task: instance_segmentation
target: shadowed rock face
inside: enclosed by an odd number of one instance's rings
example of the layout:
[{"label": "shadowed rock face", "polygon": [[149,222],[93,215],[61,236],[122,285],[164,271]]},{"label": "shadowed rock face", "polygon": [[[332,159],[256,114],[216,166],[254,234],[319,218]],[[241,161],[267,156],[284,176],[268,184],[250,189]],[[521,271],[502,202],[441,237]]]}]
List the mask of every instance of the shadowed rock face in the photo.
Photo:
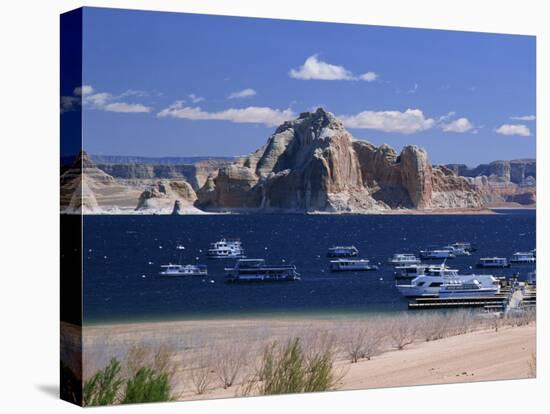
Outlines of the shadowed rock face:
[{"label": "shadowed rock face", "polygon": [[457,177],[448,169],[435,175],[425,150],[413,145],[405,147],[399,157],[391,147],[384,145],[377,147],[365,141],[356,141],[335,116],[319,107],[315,112],[303,112],[297,119],[283,123],[261,148],[231,165],[219,169],[217,176],[212,175],[197,193],[198,199],[196,204],[199,208],[215,210],[250,209],[339,212],[370,212],[386,210],[392,208],[478,208],[482,206],[481,199],[464,178]]}]

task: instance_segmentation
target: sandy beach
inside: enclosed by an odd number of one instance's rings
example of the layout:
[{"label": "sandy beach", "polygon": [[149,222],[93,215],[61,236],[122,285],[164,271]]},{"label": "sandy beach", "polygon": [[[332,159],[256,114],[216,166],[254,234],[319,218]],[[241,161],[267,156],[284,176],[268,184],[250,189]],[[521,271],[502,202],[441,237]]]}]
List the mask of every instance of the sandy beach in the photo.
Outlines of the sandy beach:
[{"label": "sandy beach", "polygon": [[[283,342],[292,337],[310,338],[322,332],[341,338],[356,330],[366,322],[362,320],[297,320],[252,319],[248,320],[204,320],[87,326],[83,328],[84,364],[84,378],[88,377],[114,357],[124,359],[131,347],[137,345],[151,349],[166,345],[173,351],[172,362],[175,368],[173,379],[174,395],[176,399],[203,399],[232,397],[242,395],[242,384],[254,367],[258,357],[266,343],[277,341]],[[397,350],[389,344],[370,360],[361,359],[356,363],[349,362],[344,349],[340,346],[334,367],[341,377],[334,389],[343,390],[494,380],[527,378],[533,376],[532,363],[536,350],[536,325],[532,323],[525,326],[501,326],[497,331],[486,326],[478,326],[474,331],[427,342],[420,338],[402,350]],[[225,389],[217,379],[212,368],[208,387],[204,393],[198,395],[189,377],[189,373],[204,364],[215,359],[215,355],[230,348],[243,350],[246,362],[234,386]],[[378,320],[381,325],[387,324],[389,320]]]}]

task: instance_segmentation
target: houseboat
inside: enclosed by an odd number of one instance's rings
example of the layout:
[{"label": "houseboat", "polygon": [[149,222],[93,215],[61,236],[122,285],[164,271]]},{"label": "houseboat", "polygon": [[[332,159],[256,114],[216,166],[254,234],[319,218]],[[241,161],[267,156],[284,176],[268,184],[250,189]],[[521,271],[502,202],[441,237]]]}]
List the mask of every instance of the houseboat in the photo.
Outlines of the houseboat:
[{"label": "houseboat", "polygon": [[207,257],[214,259],[228,259],[245,258],[244,250],[240,241],[235,239],[222,239],[214,243],[211,243],[209,250],[208,248]]},{"label": "houseboat", "polygon": [[420,258],[425,260],[444,259],[454,258],[455,256],[453,252],[447,249],[426,249],[420,251]]},{"label": "houseboat", "polygon": [[396,266],[401,266],[419,264],[421,263],[421,260],[414,255],[415,254],[403,253],[395,253],[388,261],[392,264]]},{"label": "houseboat", "polygon": [[480,258],[477,264],[477,267],[482,268],[505,268],[510,267],[510,264],[506,258],[498,257],[487,257],[483,258]]},{"label": "houseboat", "polygon": [[166,265],[162,265],[160,269],[164,269],[159,272],[159,275],[164,276],[206,276],[208,273],[207,266],[203,265],[185,265],[170,264]]},{"label": "houseboat", "polygon": [[510,260],[510,263],[519,264],[526,264],[535,263],[536,259],[533,253],[531,252],[517,252],[512,255],[512,256]]},{"label": "houseboat", "polygon": [[272,282],[295,281],[301,278],[294,265],[266,265],[264,259],[238,259],[234,267],[224,269],[227,273],[226,278],[226,283],[253,282]]},{"label": "houseboat", "polygon": [[379,266],[371,265],[369,259],[338,259],[330,261],[330,269],[332,272],[355,271],[368,271],[377,270]]},{"label": "houseboat", "polygon": [[356,257],[358,254],[358,249],[354,246],[336,246],[328,249],[327,256],[330,257]]}]

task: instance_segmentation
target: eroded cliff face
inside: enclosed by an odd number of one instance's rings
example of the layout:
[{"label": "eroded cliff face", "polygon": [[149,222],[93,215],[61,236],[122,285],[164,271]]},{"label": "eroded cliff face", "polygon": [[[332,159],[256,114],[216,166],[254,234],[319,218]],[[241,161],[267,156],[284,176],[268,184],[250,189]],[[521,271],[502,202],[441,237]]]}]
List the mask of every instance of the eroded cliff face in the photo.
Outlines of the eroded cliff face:
[{"label": "eroded cliff face", "polygon": [[185,206],[192,206],[197,198],[190,184],[184,181],[176,181],[160,180],[141,193],[136,207],[136,211],[151,212],[162,214],[173,213],[178,203],[177,212],[183,211]]},{"label": "eroded cliff face", "polygon": [[425,150],[413,145],[405,147],[400,155],[387,145],[377,147],[365,141],[355,140],[335,116],[319,107],[315,112],[302,113],[296,120],[283,123],[268,140],[264,146],[233,164],[219,169],[218,173],[209,177],[198,193],[197,207],[209,210],[236,210],[240,209],[285,210],[313,212],[378,212],[395,208],[411,208],[424,210],[434,208],[482,208],[481,198],[465,179],[456,176],[448,169],[432,168]]},{"label": "eroded cliff face", "polygon": [[534,206],[536,203],[536,160],[532,159],[519,159],[521,160],[499,161],[495,161],[488,164],[482,164],[473,168],[469,168],[465,165],[461,164],[449,164],[448,167],[452,169],[456,174],[466,177],[470,183],[481,195],[486,205],[493,207],[507,207]]},{"label": "eroded cliff face", "polygon": [[191,184],[182,179],[174,180],[128,180],[116,178],[108,174],[97,166],[83,150],[71,166],[65,169],[60,180],[61,209],[62,213],[71,214],[130,214],[134,213],[143,214],[169,214],[173,211],[176,201],[180,202],[178,209],[179,214],[198,211],[193,205],[197,198]]}]

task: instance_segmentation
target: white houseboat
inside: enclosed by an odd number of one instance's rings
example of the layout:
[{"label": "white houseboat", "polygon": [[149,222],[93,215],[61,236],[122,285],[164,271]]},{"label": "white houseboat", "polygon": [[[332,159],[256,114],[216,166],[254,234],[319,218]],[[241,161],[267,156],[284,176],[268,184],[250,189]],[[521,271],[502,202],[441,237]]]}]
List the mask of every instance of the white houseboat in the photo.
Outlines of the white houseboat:
[{"label": "white houseboat", "polygon": [[164,269],[159,272],[159,275],[166,276],[206,276],[208,273],[207,266],[203,265],[185,265],[170,264],[166,265],[162,265],[160,269]]},{"label": "white houseboat", "polygon": [[226,259],[245,258],[244,250],[240,241],[231,239],[222,239],[214,243],[211,243],[209,250],[208,248],[207,257],[215,259]]},{"label": "white houseboat", "polygon": [[369,259],[338,259],[330,261],[330,269],[332,272],[355,271],[366,271],[377,270],[379,266],[371,265]]},{"label": "white houseboat", "polygon": [[264,259],[239,259],[233,268],[226,268],[226,282],[230,283],[249,282],[272,282],[295,281],[301,278],[294,265],[266,265]]},{"label": "white houseboat", "polygon": [[512,256],[510,260],[510,263],[521,264],[526,264],[535,263],[536,259],[533,253],[531,252],[517,252],[512,255]]},{"label": "white houseboat", "polygon": [[420,251],[420,258],[425,260],[444,259],[454,258],[455,256],[453,252],[447,249],[426,249]]},{"label": "white houseboat", "polygon": [[354,246],[336,246],[329,248],[327,254],[328,257],[356,257],[358,254],[358,249]]},{"label": "white houseboat", "polygon": [[415,254],[403,253],[396,253],[388,260],[389,262],[390,263],[396,266],[401,266],[419,264],[421,263],[421,260],[414,255]]},{"label": "white houseboat", "polygon": [[477,262],[477,267],[484,268],[503,268],[510,267],[510,264],[506,258],[498,257],[486,257],[484,258],[480,258],[478,264]]}]

